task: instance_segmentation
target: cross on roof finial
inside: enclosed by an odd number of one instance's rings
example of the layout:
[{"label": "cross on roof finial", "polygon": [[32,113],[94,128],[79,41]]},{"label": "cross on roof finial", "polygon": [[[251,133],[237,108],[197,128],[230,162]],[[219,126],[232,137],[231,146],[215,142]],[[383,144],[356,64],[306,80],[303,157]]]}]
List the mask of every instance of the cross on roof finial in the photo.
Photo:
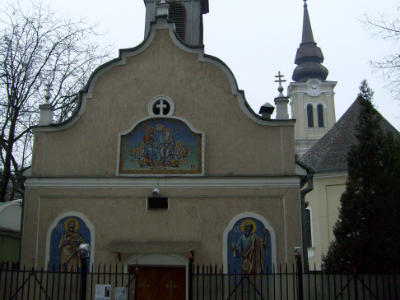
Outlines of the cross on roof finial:
[{"label": "cross on roof finial", "polygon": [[276,80],[274,81],[279,83],[278,91],[280,94],[281,96],[282,94],[283,89],[282,84],[284,82],[285,82],[287,81],[283,79],[284,75],[282,75],[280,71],[278,71],[278,75],[275,75],[275,77],[279,79]]},{"label": "cross on roof finial", "polygon": [[49,81],[46,85],[45,92],[46,92],[45,96],[46,104],[49,104],[49,101],[51,97],[51,93],[50,93],[52,89],[51,87],[51,83]]}]

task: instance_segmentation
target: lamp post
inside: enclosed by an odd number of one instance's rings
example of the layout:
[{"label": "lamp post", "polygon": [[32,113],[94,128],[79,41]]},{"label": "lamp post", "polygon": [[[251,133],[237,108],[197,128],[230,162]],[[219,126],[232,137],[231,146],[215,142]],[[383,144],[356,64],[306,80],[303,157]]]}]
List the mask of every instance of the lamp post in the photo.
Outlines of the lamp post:
[{"label": "lamp post", "polygon": [[87,259],[89,252],[89,244],[85,243],[83,243],[79,245],[78,250],[80,254],[81,260],[81,283],[80,292],[81,290],[80,300],[86,300],[86,296],[87,278]]},{"label": "lamp post", "polygon": [[303,290],[302,265],[301,251],[301,247],[295,247],[294,252],[295,252],[295,256],[297,268],[298,289],[297,291],[298,293],[298,298],[299,300],[303,300]]}]

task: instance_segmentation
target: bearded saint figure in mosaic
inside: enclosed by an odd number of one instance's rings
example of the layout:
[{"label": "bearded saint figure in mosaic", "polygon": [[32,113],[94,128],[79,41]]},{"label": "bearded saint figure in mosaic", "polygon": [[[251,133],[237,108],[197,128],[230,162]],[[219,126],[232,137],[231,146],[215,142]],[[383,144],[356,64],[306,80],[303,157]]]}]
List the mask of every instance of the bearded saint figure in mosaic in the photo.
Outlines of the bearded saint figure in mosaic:
[{"label": "bearded saint figure in mosaic", "polygon": [[85,243],[85,242],[81,235],[78,233],[79,223],[75,218],[68,218],[64,224],[65,232],[62,236],[59,243],[59,247],[61,251],[61,255],[60,260],[61,271],[68,271],[76,269],[80,269],[81,265],[81,260],[79,248],[79,245]]},{"label": "bearded saint figure in mosaic", "polygon": [[264,236],[263,239],[256,234],[256,223],[251,219],[246,219],[242,221],[240,226],[242,233],[237,241],[232,245],[233,255],[234,257],[241,258],[242,260],[241,268],[242,274],[252,274],[259,273],[263,272],[264,268],[265,249],[268,243],[268,233],[266,229],[261,230]]}]

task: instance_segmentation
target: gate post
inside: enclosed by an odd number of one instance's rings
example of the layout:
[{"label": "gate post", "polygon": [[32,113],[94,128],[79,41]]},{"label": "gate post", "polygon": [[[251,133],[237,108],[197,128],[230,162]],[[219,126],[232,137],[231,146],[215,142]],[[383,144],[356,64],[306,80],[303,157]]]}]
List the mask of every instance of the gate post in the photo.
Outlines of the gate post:
[{"label": "gate post", "polygon": [[193,258],[194,254],[192,250],[191,253],[189,260],[189,264],[188,269],[189,269],[188,280],[189,280],[188,284],[188,288],[189,300],[192,300],[193,298]]},{"label": "gate post", "polygon": [[81,290],[80,296],[80,300],[86,300],[87,280],[87,259],[89,256],[89,244],[83,243],[79,245],[77,255],[79,255],[81,259],[81,283],[80,292]]},{"label": "gate post", "polygon": [[298,294],[298,300],[303,300],[303,279],[302,274],[303,276],[302,268],[302,264],[300,251],[296,251],[295,257],[296,259],[297,270],[297,274],[298,290],[297,288]]},{"label": "gate post", "polygon": [[353,271],[353,276],[354,284],[355,300],[358,300],[359,299],[358,294],[358,275],[357,270],[354,266]]},{"label": "gate post", "polygon": [[86,300],[87,279],[87,267],[86,256],[84,255],[82,256],[81,269],[81,283],[80,292],[81,290],[80,300]]}]

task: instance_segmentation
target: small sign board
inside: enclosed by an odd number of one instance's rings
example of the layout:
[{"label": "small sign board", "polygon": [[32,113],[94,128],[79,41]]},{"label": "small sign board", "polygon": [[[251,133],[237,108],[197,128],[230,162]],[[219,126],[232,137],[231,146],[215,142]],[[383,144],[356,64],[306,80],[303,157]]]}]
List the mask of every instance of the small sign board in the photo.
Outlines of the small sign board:
[{"label": "small sign board", "polygon": [[114,300],[127,300],[127,288],[123,287],[115,287],[114,292]]},{"label": "small sign board", "polygon": [[96,284],[95,293],[95,300],[111,300],[111,285],[107,284]]}]

